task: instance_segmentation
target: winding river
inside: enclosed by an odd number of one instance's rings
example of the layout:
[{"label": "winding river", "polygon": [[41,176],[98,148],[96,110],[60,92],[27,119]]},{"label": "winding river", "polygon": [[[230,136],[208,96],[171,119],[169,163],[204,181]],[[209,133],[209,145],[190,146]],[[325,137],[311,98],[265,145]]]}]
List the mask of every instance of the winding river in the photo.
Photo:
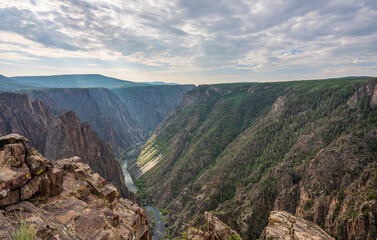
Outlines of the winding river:
[{"label": "winding river", "polygon": [[[161,240],[166,228],[165,224],[161,215],[160,211],[156,209],[156,208],[152,206],[147,205],[143,207],[149,211],[153,214],[155,225],[154,223],[154,228],[152,236],[153,239],[157,240]],[[127,170],[128,163],[127,161],[129,156],[132,155],[135,150],[132,150],[128,155],[123,158],[123,160],[122,171],[125,177],[125,183],[128,189],[133,192],[135,193],[137,192],[137,188],[132,179],[128,171]]]}]

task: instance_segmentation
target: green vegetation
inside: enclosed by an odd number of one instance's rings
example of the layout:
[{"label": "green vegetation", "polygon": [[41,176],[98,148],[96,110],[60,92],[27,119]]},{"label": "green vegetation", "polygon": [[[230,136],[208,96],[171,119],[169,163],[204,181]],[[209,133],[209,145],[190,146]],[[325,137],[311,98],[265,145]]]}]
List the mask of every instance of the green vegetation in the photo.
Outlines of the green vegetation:
[{"label": "green vegetation", "polygon": [[310,210],[311,209],[313,205],[313,201],[311,200],[309,200],[305,202],[304,209],[306,210]]},{"label": "green vegetation", "polygon": [[181,239],[184,240],[188,240],[188,237],[187,232],[183,232],[181,236]]},{"label": "green vegetation", "polygon": [[139,179],[139,180],[134,181],[134,183],[137,187],[138,191],[137,190],[136,195],[142,199],[143,200],[144,200],[148,197],[147,196],[145,189],[145,181],[144,183],[143,179]]},{"label": "green vegetation", "polygon": [[168,214],[168,210],[166,209],[162,209],[161,212],[164,216]]},{"label": "green vegetation", "polygon": [[13,240],[32,240],[36,239],[36,229],[35,225],[27,223],[22,217],[21,213],[18,217],[20,224],[20,225],[19,229],[15,232],[13,236]]},{"label": "green vegetation", "polygon": [[[321,149],[338,144],[341,149],[343,144],[352,144],[353,153],[365,157],[367,162],[373,161],[376,153],[376,142],[365,143],[368,133],[377,127],[377,111],[370,106],[368,97],[362,98],[354,109],[345,104],[368,78],[348,78],[317,81],[307,81],[261,84],[225,84],[200,86],[186,95],[187,105],[182,105],[165,120],[143,147],[142,152],[138,159],[139,166],[158,160],[157,164],[141,178],[143,184],[145,197],[161,208],[173,211],[176,202],[183,206],[176,214],[184,224],[191,221],[200,213],[207,211],[221,211],[224,215],[231,214],[236,220],[241,214],[240,205],[245,204],[252,210],[254,206],[259,211],[253,211],[253,229],[241,236],[250,239],[256,239],[267,222],[269,213],[273,209],[275,201],[281,190],[279,180],[267,174],[272,168],[284,163],[291,169],[306,161],[313,159]],[[346,172],[340,163],[334,167],[334,177],[339,177]],[[302,179],[301,173],[291,171],[292,181],[296,184]],[[315,202],[308,200],[303,207],[309,211]],[[336,194],[337,189],[323,189],[321,193],[332,191]],[[338,216],[341,202],[334,213],[334,219]],[[319,190],[308,189],[315,194],[320,194]],[[344,193],[342,189],[339,193],[342,202]],[[307,145],[303,139],[309,140]]]}]

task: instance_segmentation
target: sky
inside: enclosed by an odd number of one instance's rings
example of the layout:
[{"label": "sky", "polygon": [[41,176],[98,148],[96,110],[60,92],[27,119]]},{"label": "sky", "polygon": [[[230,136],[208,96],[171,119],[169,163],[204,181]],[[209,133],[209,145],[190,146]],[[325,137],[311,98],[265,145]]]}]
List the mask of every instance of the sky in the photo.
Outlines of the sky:
[{"label": "sky", "polygon": [[226,82],[245,82],[314,79],[347,76],[377,76],[377,0],[175,0],[24,0],[0,0],[0,74],[7,76],[69,74],[100,74],[132,81],[158,81],[196,84]]}]

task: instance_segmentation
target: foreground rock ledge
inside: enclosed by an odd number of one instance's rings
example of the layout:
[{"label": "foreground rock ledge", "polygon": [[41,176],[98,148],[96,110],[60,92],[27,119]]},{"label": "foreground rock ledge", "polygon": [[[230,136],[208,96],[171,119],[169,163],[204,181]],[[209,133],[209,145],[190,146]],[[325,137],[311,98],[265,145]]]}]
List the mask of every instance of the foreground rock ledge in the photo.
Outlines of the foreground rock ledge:
[{"label": "foreground rock ledge", "polygon": [[37,239],[60,239],[64,240],[75,239],[94,239],[98,240],[115,239],[121,239],[150,240],[150,234],[144,210],[130,200],[118,199],[119,193],[117,189],[96,173],[93,173],[90,167],[77,157],[57,161],[53,164],[41,155],[38,151],[27,146],[27,139],[16,134],[0,137],[0,239],[12,239],[13,234],[20,227],[19,215],[28,223],[36,225]]},{"label": "foreground rock ledge", "polygon": [[331,237],[317,225],[300,217],[296,217],[288,212],[282,211],[272,211],[269,218],[269,222],[262,237],[266,240],[280,239],[289,240],[302,240],[306,239],[319,240],[335,240]]}]

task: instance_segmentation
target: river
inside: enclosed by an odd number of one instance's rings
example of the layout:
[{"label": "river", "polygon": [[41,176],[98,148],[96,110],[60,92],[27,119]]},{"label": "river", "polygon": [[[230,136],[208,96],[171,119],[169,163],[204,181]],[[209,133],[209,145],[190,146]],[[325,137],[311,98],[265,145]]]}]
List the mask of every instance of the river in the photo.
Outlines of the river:
[{"label": "river", "polygon": [[[154,225],[154,229],[152,234],[152,238],[156,240],[161,240],[166,228],[165,224],[161,215],[160,211],[154,207],[149,205],[144,206],[144,208],[150,211],[153,215],[155,224]],[[123,161],[122,170],[125,177],[125,183],[128,189],[133,192],[135,193],[137,192],[137,188],[132,179],[128,171],[127,170],[128,163],[127,161],[129,156],[132,155],[135,150],[132,150],[128,155],[123,158]]]}]

